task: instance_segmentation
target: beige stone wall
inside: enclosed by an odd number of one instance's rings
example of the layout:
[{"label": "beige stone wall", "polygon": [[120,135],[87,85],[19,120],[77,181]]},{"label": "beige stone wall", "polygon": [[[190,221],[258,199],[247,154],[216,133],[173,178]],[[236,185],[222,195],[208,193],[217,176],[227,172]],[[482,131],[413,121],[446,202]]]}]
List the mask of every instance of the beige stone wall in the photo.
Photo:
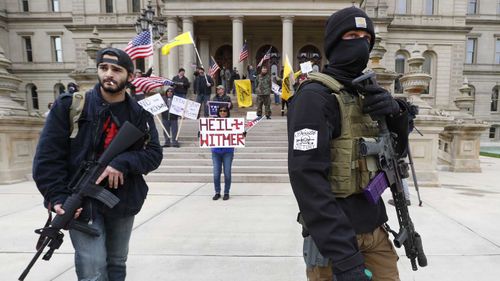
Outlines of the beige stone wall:
[{"label": "beige stone wall", "polygon": [[[500,116],[489,112],[491,91],[500,72],[499,65],[493,65],[495,40],[500,34],[496,11],[496,1],[479,1],[479,14],[466,16],[467,0],[436,0],[436,15],[423,15],[424,0],[412,0],[409,14],[395,14],[397,0],[364,0],[363,4],[370,16],[374,17],[388,52],[382,62],[388,69],[394,69],[394,55],[399,50],[411,51],[416,41],[421,52],[429,51],[435,54],[431,92],[427,101],[434,106],[444,109],[454,109],[453,99],[457,96],[465,74],[476,91],[477,98],[474,113],[477,117],[500,124]],[[22,14],[19,0],[4,0],[0,5],[0,43],[13,63],[12,72],[24,80],[17,95],[21,100],[26,97],[25,87],[27,83],[34,83],[38,86],[42,113],[49,101],[53,100],[53,88],[55,83],[67,84],[71,80],[68,75],[74,68],[85,68],[90,64],[85,49],[94,26],[98,28],[99,36],[103,41],[103,45],[122,47],[136,34],[132,26],[138,15],[131,13],[129,0],[114,0],[114,13],[104,14],[101,0],[84,0],[60,1],[61,13],[50,13],[50,0],[30,0],[31,12]],[[309,43],[319,48],[325,62],[323,47],[323,29],[326,18],[334,11],[351,5],[351,1],[277,1],[197,1],[171,0],[160,1],[162,16],[177,16],[178,34],[182,33],[182,17],[193,18],[194,36],[206,68],[208,67],[208,57],[215,54],[217,48],[224,44],[233,45],[231,16],[240,15],[243,20],[243,38],[249,41],[251,63],[255,64],[255,54],[260,46],[271,43],[282,53],[283,49],[282,35],[283,29],[282,16],[293,15],[293,52],[295,56],[300,48]],[[478,37],[477,64],[464,66],[465,50],[465,40],[469,33]],[[53,63],[49,35],[62,33],[64,63]],[[21,34],[33,34],[34,63],[25,63]],[[156,54],[155,59],[155,74],[171,77],[167,70],[167,58]],[[179,66],[190,68],[184,64],[184,48],[178,48]],[[2,6],[8,13],[9,21],[3,20]],[[294,66],[298,67],[297,60],[294,56]],[[143,7],[147,1],[142,1]]]}]

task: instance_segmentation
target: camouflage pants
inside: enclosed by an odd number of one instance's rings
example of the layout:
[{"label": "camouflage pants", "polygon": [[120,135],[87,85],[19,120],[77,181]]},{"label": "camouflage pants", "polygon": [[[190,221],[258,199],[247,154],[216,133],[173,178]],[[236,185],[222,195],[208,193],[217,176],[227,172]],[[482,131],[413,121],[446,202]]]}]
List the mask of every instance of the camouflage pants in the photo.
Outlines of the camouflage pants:
[{"label": "camouflage pants", "polygon": [[[388,234],[381,226],[370,233],[357,235],[357,240],[359,248],[365,259],[365,265],[373,274],[373,281],[400,281],[397,266],[398,257],[392,243],[389,239]],[[309,236],[304,239],[304,257],[307,268],[306,272],[308,281],[330,281],[334,280],[331,268],[331,262],[327,259],[321,256],[311,237]]]},{"label": "camouflage pants", "polygon": [[265,108],[265,115],[267,116],[271,116],[271,100],[270,95],[257,95],[257,114],[258,116],[262,116],[262,106],[266,107]]}]

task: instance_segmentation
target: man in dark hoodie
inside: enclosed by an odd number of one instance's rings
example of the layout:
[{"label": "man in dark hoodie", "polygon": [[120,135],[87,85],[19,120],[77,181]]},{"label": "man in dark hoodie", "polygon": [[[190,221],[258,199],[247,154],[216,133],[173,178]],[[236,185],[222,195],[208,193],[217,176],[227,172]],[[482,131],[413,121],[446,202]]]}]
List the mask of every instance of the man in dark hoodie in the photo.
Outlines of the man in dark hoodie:
[{"label": "man in dark hoodie", "polygon": [[[375,41],[374,27],[370,18],[360,9],[351,6],[334,13],[327,22],[325,32],[325,52],[329,62],[320,75],[325,79],[311,79],[303,83],[291,100],[288,115],[288,165],[290,180],[300,211],[299,220],[303,226],[304,246],[304,256],[307,267],[308,280],[332,280],[334,274],[336,281],[399,280],[397,265],[398,257],[383,225],[388,220],[383,200],[379,200],[376,204],[369,203],[362,192],[378,169],[372,162],[356,153],[357,143],[361,137],[375,137],[379,134],[377,126],[370,116],[386,116],[389,129],[403,137],[402,142],[407,141],[408,131],[408,119],[406,103],[396,100],[384,89],[376,85],[366,85],[362,90],[351,83],[353,79],[359,77],[367,66],[369,55]],[[334,85],[341,89],[333,92]]]},{"label": "man in dark hoodie", "polygon": [[130,122],[145,133],[144,137],[111,161],[94,183],[110,191],[120,199],[119,203],[111,209],[95,199],[85,197],[81,207],[74,215],[80,222],[85,223],[100,233],[98,237],[70,228],[69,233],[75,252],[75,268],[78,280],[101,280],[120,281],[125,280],[128,248],[135,215],[139,212],[145,200],[148,189],[143,175],[155,170],[160,164],[163,156],[153,116],[145,110],[125,92],[126,86],[133,78],[134,67],[131,59],[124,51],[114,48],[104,48],[97,52],[96,59],[98,82],[93,88],[85,93],[84,105],[78,123],[78,129],[72,128],[69,118],[73,95],[63,94],[54,103],[41,134],[33,164],[33,177],[39,190],[43,194],[45,206],[59,215],[64,214],[63,204],[72,192],[69,183],[79,168],[96,161],[108,146],[126,121]]}]

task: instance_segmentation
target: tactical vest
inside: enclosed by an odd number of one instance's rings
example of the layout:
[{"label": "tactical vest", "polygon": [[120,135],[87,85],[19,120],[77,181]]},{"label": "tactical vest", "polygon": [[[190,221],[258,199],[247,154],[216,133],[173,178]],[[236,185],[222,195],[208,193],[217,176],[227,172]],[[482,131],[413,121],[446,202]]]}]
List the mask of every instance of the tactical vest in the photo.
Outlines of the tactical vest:
[{"label": "tactical vest", "polygon": [[343,90],[343,86],[333,78],[325,74],[316,72],[309,74],[309,80],[320,82],[332,90],[339,104],[341,123],[341,132],[340,137],[330,140],[330,155],[332,160],[330,174],[330,179],[331,189],[336,197],[344,198],[356,193],[361,193],[378,171],[376,160],[375,156],[361,157],[359,154],[359,140],[362,138],[373,138],[378,136],[378,130],[377,123],[371,119],[369,115],[362,113],[362,104],[361,97],[357,95],[353,95]]}]

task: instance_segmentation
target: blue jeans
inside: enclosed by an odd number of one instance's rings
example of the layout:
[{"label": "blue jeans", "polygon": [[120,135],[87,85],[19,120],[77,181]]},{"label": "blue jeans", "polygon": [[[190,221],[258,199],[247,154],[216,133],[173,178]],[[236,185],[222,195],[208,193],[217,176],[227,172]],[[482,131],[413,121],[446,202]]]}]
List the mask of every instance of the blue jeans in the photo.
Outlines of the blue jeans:
[{"label": "blue jeans", "polygon": [[200,117],[201,115],[201,111],[203,107],[204,117],[208,117],[209,115],[207,103],[210,99],[210,95],[208,94],[209,95],[202,94],[198,94],[197,97],[196,102],[200,103]]},{"label": "blue jeans", "polygon": [[83,281],[120,281],[125,280],[126,274],[126,263],[129,247],[129,242],[132,230],[134,220],[134,216],[119,218],[110,218],[99,213],[94,219],[91,226],[99,231],[101,235],[97,238],[76,230],[70,229],[70,236],[75,252],[75,267],[78,280]]},{"label": "blue jeans", "polygon": [[216,153],[212,152],[213,169],[214,183],[215,193],[220,194],[221,192],[221,182],[220,178],[222,170],[222,165],[224,169],[224,194],[229,194],[231,183],[231,171],[232,163],[234,155],[234,152]]},{"label": "blue jeans", "polygon": [[275,93],[273,93],[274,95],[274,100],[275,104],[279,104],[281,99],[280,95],[279,95]]}]

